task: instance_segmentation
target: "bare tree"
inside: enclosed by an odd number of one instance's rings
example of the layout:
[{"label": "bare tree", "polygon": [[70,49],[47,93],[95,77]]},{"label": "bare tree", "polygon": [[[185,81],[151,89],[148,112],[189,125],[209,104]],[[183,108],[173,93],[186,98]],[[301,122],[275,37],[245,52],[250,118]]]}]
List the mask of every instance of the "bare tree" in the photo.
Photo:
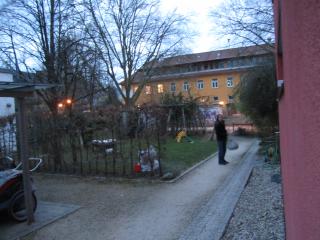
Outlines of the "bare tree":
[{"label": "bare tree", "polygon": [[210,14],[215,24],[214,28],[214,32],[223,37],[228,37],[234,46],[244,45],[257,45],[266,44],[268,50],[273,49],[274,37],[274,31],[273,8],[271,0],[228,0],[222,5]]},{"label": "bare tree", "polygon": [[0,13],[5,10],[5,8],[11,5],[12,3],[13,5],[14,0],[2,0],[0,3]]},{"label": "bare tree", "polygon": [[60,88],[55,88],[39,93],[42,98],[52,113],[56,115],[57,107],[57,103],[62,99],[68,97],[75,97],[82,82],[86,80],[88,73],[94,74],[96,64],[93,59],[97,55],[95,50],[88,46],[87,43],[85,32],[74,11],[74,0],[14,0],[16,1],[5,9],[1,20],[0,31],[1,38],[0,41],[1,48],[0,53],[4,64],[20,72],[22,69],[30,73],[38,82],[60,84]]},{"label": "bare tree", "polygon": [[[107,74],[117,89],[125,107],[132,108],[146,82],[150,77],[154,63],[163,57],[169,55],[182,48],[182,43],[186,34],[181,30],[185,19],[173,13],[163,16],[160,13],[158,9],[159,1],[143,0],[110,0],[106,1],[92,0],[84,0],[82,6],[88,10],[89,16],[82,15],[82,19],[86,22],[87,31],[90,35],[93,44],[98,50],[105,67]],[[138,89],[132,94],[132,85],[135,79],[139,75],[140,79]]]},{"label": "bare tree", "polygon": [[0,53],[3,63],[19,72],[21,78],[27,75],[21,71],[27,71],[29,75],[27,78],[39,82],[59,85],[59,87],[37,92],[46,104],[51,113],[51,117],[48,122],[52,128],[52,135],[49,139],[53,150],[54,160],[58,167],[61,167],[61,153],[60,155],[61,144],[59,132],[58,102],[67,97],[75,98],[86,92],[84,81],[87,81],[88,74],[94,74],[97,66],[93,59],[96,55],[96,51],[89,46],[87,44],[85,31],[79,23],[78,15],[74,12],[74,0],[15,0],[13,4],[7,6],[2,13],[0,22],[0,33],[1,37],[0,42]]}]

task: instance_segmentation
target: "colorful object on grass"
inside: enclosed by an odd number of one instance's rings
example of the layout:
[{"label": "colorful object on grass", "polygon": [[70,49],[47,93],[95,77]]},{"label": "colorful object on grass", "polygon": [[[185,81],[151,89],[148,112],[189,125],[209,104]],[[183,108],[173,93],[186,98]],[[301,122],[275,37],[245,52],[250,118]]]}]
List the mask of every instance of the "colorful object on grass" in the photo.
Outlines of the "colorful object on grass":
[{"label": "colorful object on grass", "polygon": [[186,132],[184,130],[180,130],[182,131],[179,131],[176,137],[176,140],[179,144],[181,142],[182,138],[186,136]]},{"label": "colorful object on grass", "polygon": [[140,173],[141,171],[141,164],[140,163],[136,163],[134,166],[134,172],[136,173]]},{"label": "colorful object on grass", "polygon": [[141,166],[141,172],[146,172],[155,171],[159,170],[160,164],[158,159],[157,161],[158,154],[156,148],[152,145],[150,145],[149,148],[142,150],[141,149],[138,153],[140,166]]},{"label": "colorful object on grass", "polygon": [[179,131],[176,137],[176,141],[179,143],[181,143],[181,141],[185,138],[188,142],[193,143],[193,140],[189,137],[187,135],[185,130],[180,130],[182,131]]}]

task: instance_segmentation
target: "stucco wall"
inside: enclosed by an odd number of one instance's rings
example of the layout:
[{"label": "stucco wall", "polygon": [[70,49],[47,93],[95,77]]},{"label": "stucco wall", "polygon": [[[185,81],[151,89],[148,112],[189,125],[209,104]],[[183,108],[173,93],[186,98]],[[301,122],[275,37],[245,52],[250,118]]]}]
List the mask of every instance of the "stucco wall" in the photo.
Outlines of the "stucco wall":
[{"label": "stucco wall", "polygon": [[[278,77],[284,79],[285,89],[279,105],[280,115],[281,148],[282,168],[285,210],[286,230],[287,239],[292,240],[316,240],[320,239],[320,1],[316,0],[282,0],[281,13],[281,32],[283,48],[282,65],[281,70],[281,60],[278,64]],[[275,10],[277,8],[279,1],[275,1]],[[275,16],[278,16],[277,11]]]},{"label": "stucco wall", "polygon": [[[188,78],[178,79],[174,79],[163,81],[154,82],[151,84],[146,84],[152,86],[152,94],[149,95],[145,94],[145,87],[138,99],[137,104],[150,103],[151,101],[158,102],[162,94],[157,93],[157,84],[164,84],[164,92],[171,93],[170,89],[170,85],[172,82],[176,83],[176,90],[175,94],[181,93],[186,96],[189,94],[185,91],[183,91],[183,85],[185,81],[188,81],[189,83],[190,92],[194,97],[209,96],[209,103],[213,103],[213,96],[217,96],[219,99],[219,101],[223,101],[224,103],[228,103],[228,96],[232,95],[236,85],[240,82],[240,73],[233,73],[226,74],[218,74],[205,76]],[[228,77],[233,77],[233,87],[227,87],[226,81]],[[203,80],[204,84],[204,89],[197,89],[197,80]],[[212,88],[211,83],[211,79],[218,79],[218,88]]]}]

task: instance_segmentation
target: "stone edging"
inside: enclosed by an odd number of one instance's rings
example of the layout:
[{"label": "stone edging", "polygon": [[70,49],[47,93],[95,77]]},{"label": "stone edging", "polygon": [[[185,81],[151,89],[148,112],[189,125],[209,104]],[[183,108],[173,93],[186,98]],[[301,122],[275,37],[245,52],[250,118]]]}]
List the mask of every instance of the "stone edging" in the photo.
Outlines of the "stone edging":
[{"label": "stone edging", "polygon": [[161,182],[168,183],[174,183],[181,179],[186,175],[196,168],[200,166],[217,155],[218,153],[219,152],[215,152],[215,153],[210,155],[196,164],[192,166],[173,179],[171,180],[165,181],[167,180],[161,180]]}]

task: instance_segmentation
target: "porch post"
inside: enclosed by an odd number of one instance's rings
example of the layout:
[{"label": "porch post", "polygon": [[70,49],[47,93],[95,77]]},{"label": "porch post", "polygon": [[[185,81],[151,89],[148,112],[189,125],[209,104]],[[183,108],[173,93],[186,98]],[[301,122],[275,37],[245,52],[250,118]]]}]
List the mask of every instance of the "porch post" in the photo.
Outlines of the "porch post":
[{"label": "porch post", "polygon": [[28,154],[26,126],[27,123],[25,113],[25,106],[24,97],[17,97],[16,99],[18,111],[17,122],[20,149],[19,154],[21,163],[22,161],[23,171],[23,184],[25,203],[26,207],[27,219],[28,224],[30,224],[34,221],[33,210],[32,193],[32,189],[30,175],[29,167]]}]

